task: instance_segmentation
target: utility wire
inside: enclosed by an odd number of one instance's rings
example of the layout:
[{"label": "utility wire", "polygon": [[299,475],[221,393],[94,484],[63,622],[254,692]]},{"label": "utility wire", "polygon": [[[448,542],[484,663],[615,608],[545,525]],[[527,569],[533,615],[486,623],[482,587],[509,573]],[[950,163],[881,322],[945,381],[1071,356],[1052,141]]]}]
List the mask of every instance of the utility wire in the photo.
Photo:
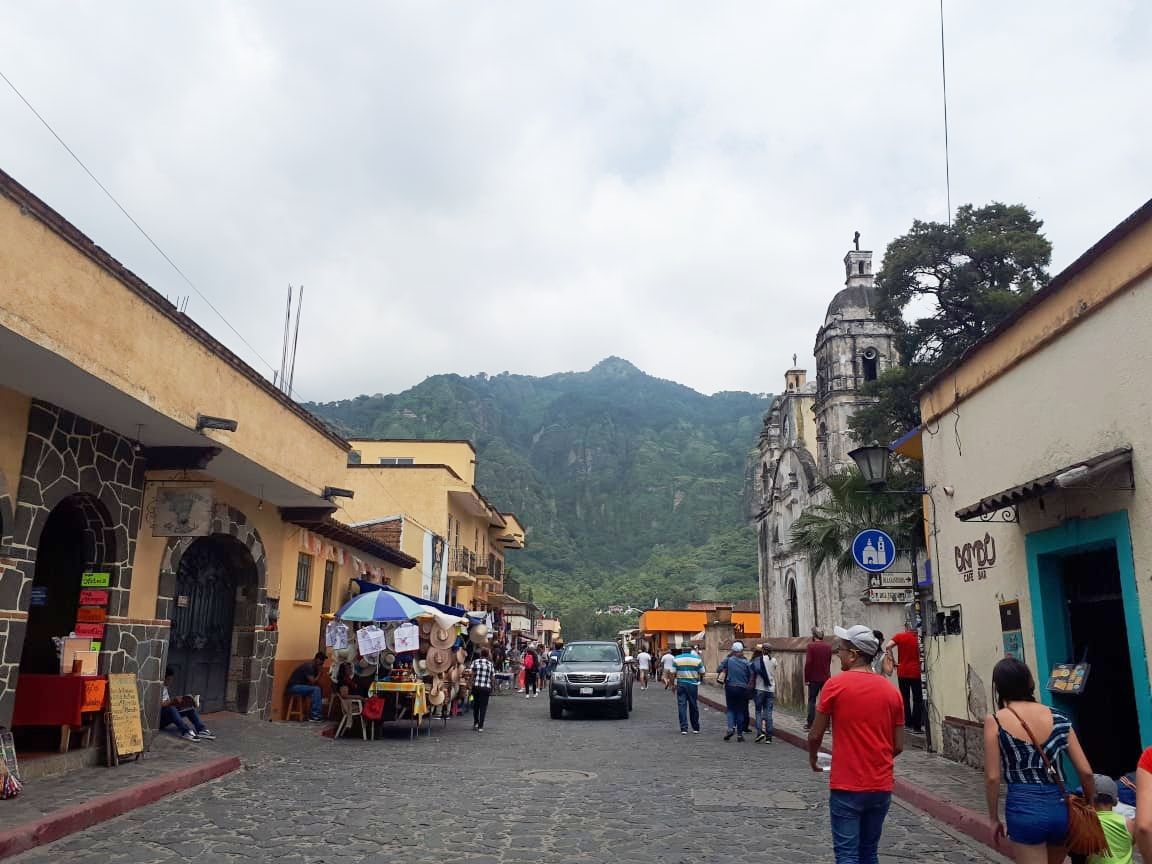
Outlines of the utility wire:
[{"label": "utility wire", "polygon": [[952,212],[950,190],[950,164],[949,135],[945,46],[944,7],[944,0],[939,0],[941,60],[943,96],[943,108],[944,130],[946,181],[946,193],[948,224],[951,225],[952,219]]},{"label": "utility wire", "polygon": [[[272,372],[277,371],[240,332],[192,281],[104,185],[8,77],[0,69],[0,77],[105,195],[161,256],[246,347]],[[290,394],[295,396],[298,401],[307,401],[302,399],[289,388]]]}]

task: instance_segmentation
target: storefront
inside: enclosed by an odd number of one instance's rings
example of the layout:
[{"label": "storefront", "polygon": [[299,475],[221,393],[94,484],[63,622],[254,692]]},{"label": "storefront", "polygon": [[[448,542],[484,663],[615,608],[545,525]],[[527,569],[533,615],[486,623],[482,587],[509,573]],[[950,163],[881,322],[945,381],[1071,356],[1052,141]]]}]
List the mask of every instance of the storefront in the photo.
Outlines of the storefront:
[{"label": "storefront", "polygon": [[924,472],[931,499],[926,508],[935,583],[929,615],[927,655],[933,724],[947,756],[975,763],[982,757],[982,740],[977,725],[992,705],[991,669],[1007,653],[1024,659],[1036,674],[1039,698],[1070,713],[1093,769],[1116,776],[1132,769],[1143,745],[1152,744],[1152,695],[1146,646],[1152,635],[1152,493],[1147,482],[1152,441],[1145,384],[1152,372],[1152,349],[1140,335],[1152,319],[1152,203],[1117,228],[1034,297],[1010,321],[931,383],[921,395]]}]

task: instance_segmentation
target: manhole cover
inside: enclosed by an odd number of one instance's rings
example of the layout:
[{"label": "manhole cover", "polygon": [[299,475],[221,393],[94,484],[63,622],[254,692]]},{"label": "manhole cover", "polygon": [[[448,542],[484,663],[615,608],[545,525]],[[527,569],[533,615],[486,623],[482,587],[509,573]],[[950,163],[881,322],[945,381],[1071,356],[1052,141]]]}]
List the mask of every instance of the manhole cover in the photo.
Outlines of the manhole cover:
[{"label": "manhole cover", "polygon": [[524,772],[525,779],[532,781],[562,784],[589,780],[596,777],[596,773],[574,770],[537,770]]}]

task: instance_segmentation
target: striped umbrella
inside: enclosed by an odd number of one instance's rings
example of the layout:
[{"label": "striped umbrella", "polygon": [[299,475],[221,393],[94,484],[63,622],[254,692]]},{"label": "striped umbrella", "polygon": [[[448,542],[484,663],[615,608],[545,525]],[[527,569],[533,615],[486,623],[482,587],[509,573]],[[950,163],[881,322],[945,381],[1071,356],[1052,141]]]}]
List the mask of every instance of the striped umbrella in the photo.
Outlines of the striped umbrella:
[{"label": "striped umbrella", "polygon": [[388,591],[372,591],[361,594],[344,604],[336,613],[336,617],[346,621],[366,622],[409,621],[426,613],[422,606],[404,596]]}]

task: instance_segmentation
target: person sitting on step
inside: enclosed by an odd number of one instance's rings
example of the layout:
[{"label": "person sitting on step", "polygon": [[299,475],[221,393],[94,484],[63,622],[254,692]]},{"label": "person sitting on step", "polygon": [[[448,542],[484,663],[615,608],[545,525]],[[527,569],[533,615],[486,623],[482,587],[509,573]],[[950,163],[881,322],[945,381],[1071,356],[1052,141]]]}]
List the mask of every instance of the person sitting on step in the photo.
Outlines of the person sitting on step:
[{"label": "person sitting on step", "polygon": [[170,690],[174,674],[173,667],[166,667],[161,696],[160,730],[174,724],[182,738],[191,741],[213,740],[217,737],[202,723],[191,696],[172,697]]}]

